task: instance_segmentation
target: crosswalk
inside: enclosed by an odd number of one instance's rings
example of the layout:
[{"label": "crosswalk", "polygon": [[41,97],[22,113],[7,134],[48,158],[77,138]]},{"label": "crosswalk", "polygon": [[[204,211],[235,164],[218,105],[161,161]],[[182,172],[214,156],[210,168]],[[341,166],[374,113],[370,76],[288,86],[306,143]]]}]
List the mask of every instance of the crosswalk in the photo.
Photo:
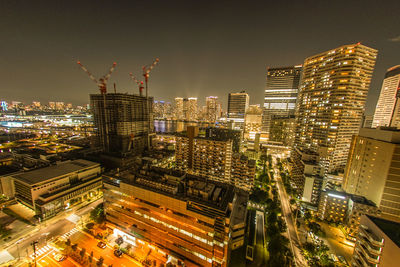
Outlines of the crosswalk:
[{"label": "crosswalk", "polygon": [[72,229],[68,232],[62,235],[61,237],[65,239],[69,238],[69,237],[79,231],[77,228],[74,228]]},{"label": "crosswalk", "polygon": [[53,248],[48,245],[45,246],[37,250],[36,249],[36,253],[32,253],[30,256],[31,259],[34,259],[36,255],[36,258],[39,257],[45,253],[51,251],[49,250],[53,250],[51,249]]}]

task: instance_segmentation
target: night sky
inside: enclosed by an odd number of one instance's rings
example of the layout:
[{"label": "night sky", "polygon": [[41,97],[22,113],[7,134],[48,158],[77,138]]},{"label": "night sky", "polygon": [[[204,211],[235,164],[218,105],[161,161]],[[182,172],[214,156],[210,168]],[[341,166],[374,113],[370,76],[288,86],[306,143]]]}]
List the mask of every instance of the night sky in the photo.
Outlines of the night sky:
[{"label": "night sky", "polygon": [[150,93],[155,99],[172,101],[175,96],[198,97],[202,105],[207,95],[218,95],[226,108],[227,93],[243,90],[249,92],[251,104],[262,104],[266,68],[301,64],[306,57],[346,44],[359,42],[379,50],[367,105],[367,113],[373,113],[384,74],[387,68],[400,64],[400,1],[199,1],[28,1],[0,0],[0,100],[18,100],[28,103],[34,100],[43,102],[60,101],[84,104],[89,102],[89,94],[98,92],[97,87],[79,67],[75,62],[79,59],[96,77],[105,74],[115,60],[118,64],[109,82],[109,92],[115,81],[119,92],[138,92],[137,87],[130,81],[128,73],[141,74],[141,66],[152,62],[158,56],[161,63],[152,71],[150,79]]}]

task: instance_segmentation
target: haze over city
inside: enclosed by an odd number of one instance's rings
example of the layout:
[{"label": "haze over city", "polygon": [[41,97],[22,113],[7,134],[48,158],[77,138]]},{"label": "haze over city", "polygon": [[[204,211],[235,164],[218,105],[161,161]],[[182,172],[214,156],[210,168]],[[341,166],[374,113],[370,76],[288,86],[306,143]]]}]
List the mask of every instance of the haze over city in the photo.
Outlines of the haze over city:
[{"label": "haze over city", "polygon": [[151,94],[158,100],[172,101],[175,96],[196,97],[203,102],[207,95],[219,95],[225,108],[227,92],[245,90],[250,94],[251,104],[260,104],[265,86],[266,66],[286,66],[302,64],[305,57],[343,44],[360,42],[379,51],[367,104],[367,113],[372,114],[375,107],[382,79],[387,68],[399,62],[398,50],[400,45],[397,12],[399,5],[398,1],[338,1],[333,2],[309,1],[247,1],[185,1],[94,1],[1,1],[0,6],[0,28],[3,35],[0,47],[2,51],[0,73],[3,82],[0,90],[7,100],[30,101],[63,101],[81,105],[88,102],[88,93],[95,93],[96,89],[75,63],[79,59],[96,75],[103,75],[115,60],[118,64],[109,84],[116,83],[118,92],[133,92],[134,85],[127,76],[129,72],[140,74],[141,66],[151,63],[154,58],[160,58],[160,64],[152,75]]}]

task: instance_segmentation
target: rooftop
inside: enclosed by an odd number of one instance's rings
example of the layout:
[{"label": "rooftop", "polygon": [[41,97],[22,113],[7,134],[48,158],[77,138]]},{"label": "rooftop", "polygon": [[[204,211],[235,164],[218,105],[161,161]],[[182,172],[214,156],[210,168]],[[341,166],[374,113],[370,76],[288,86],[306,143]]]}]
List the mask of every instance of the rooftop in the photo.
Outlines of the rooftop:
[{"label": "rooftop", "polygon": [[121,182],[143,188],[186,201],[187,200],[218,210],[224,213],[227,209],[228,203],[232,202],[234,194],[233,186],[210,180],[204,177],[188,174],[184,172],[156,167],[152,167],[148,170],[144,170],[144,169],[137,171],[128,170],[118,174],[107,175],[103,176],[105,183],[110,183],[117,186]]},{"label": "rooftop", "polygon": [[400,227],[400,223],[395,222],[367,215],[366,215],[373,223],[379,227],[381,231],[383,231],[399,248],[400,246],[400,233],[399,229]]},{"label": "rooftop", "polygon": [[77,160],[59,163],[59,164],[30,171],[15,175],[12,177],[26,183],[32,185],[42,182],[64,175],[91,167],[92,167],[100,164],[82,159]]},{"label": "rooftop", "polygon": [[399,144],[400,142],[400,130],[399,130],[395,128],[385,127],[381,127],[379,128],[364,128],[360,129],[359,136],[387,142]]}]

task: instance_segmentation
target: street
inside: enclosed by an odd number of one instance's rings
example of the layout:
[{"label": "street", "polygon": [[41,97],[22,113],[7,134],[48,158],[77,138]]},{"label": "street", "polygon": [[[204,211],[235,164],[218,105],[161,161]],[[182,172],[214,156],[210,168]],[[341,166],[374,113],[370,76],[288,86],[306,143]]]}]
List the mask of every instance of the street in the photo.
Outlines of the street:
[{"label": "street", "polygon": [[15,241],[9,246],[5,249],[15,258],[18,258],[19,255],[22,258],[31,255],[33,252],[32,242],[38,242],[36,245],[36,249],[37,251],[46,246],[48,241],[53,239],[65,233],[70,231],[77,225],[66,218],[73,214],[81,216],[89,212],[95,207],[102,202],[102,199],[99,199],[80,209],[75,211],[74,210],[68,211],[53,218],[48,221],[41,222],[41,225],[36,226],[34,230],[29,234],[25,237]]},{"label": "street", "polygon": [[282,214],[284,216],[287,227],[288,237],[290,242],[293,255],[296,266],[307,266],[307,262],[301,252],[301,245],[298,234],[297,234],[293,217],[289,202],[289,199],[287,195],[281,178],[279,172],[275,171],[275,178],[281,202]]}]

